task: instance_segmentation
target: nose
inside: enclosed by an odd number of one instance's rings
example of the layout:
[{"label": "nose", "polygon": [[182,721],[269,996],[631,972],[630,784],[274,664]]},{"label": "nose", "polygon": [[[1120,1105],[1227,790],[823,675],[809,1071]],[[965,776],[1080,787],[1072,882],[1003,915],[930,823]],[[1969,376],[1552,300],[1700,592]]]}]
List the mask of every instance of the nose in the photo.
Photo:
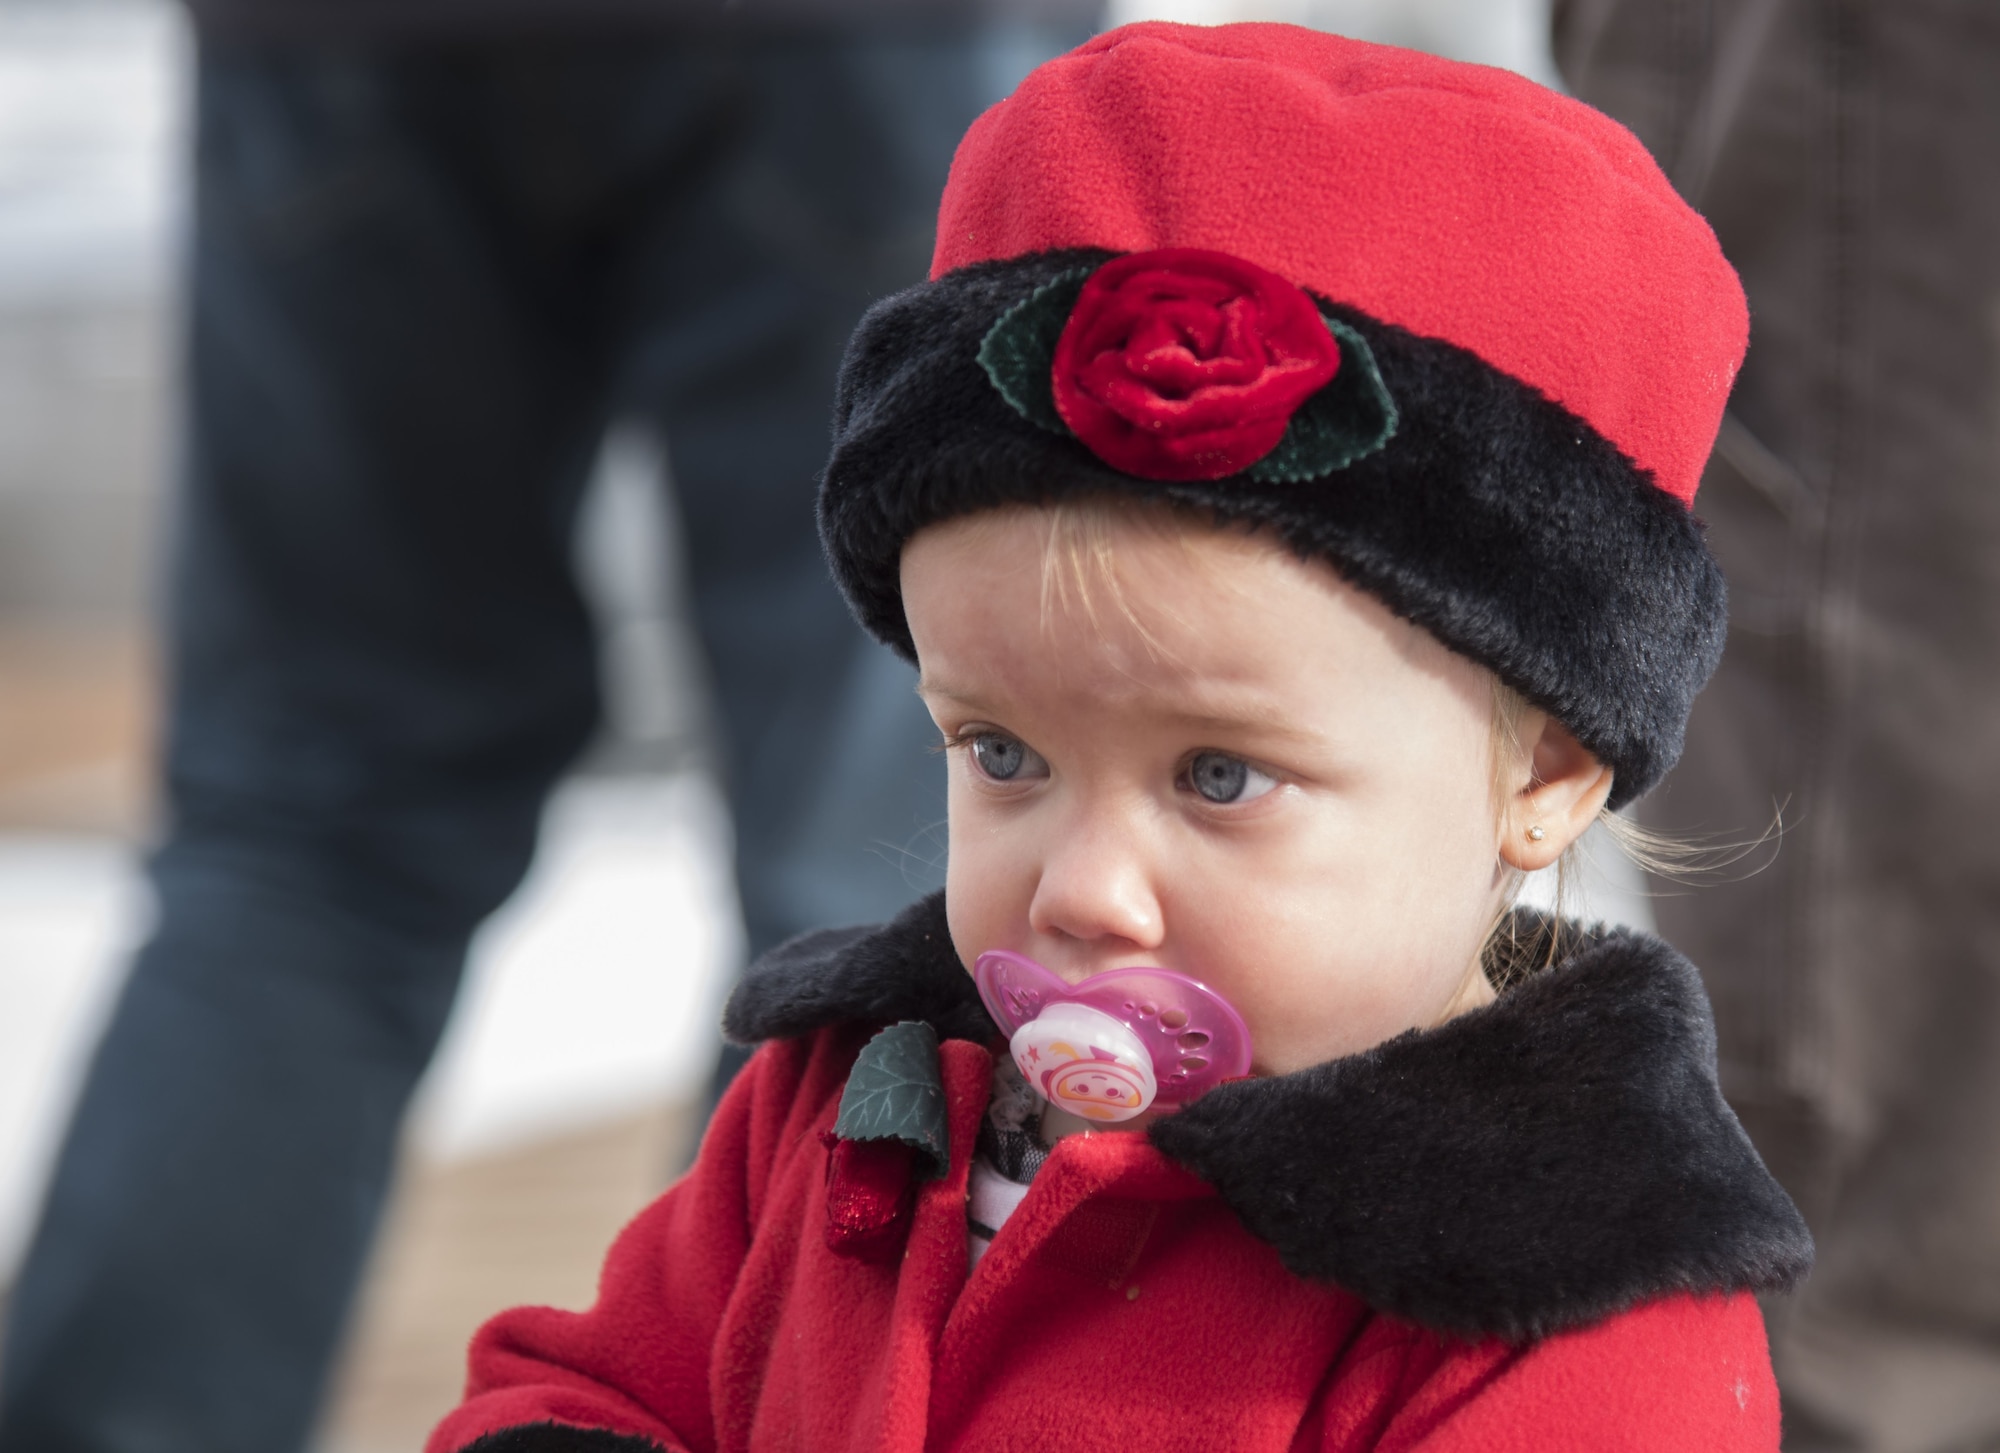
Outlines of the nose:
[{"label": "nose", "polygon": [[1044,857],[1028,915],[1030,927],[1036,934],[1096,945],[1111,939],[1142,949],[1158,949],[1164,938],[1163,908],[1144,846],[1144,826],[1107,804],[1076,814]]}]

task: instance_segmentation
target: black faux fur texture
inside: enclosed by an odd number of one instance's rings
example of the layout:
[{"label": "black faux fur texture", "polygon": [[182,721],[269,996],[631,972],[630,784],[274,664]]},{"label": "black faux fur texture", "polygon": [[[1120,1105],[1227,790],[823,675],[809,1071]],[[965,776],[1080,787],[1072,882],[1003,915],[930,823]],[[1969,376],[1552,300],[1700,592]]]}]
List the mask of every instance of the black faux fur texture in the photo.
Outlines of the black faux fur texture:
[{"label": "black faux fur texture", "polygon": [[1493,1004],[1427,1032],[1409,1032],[1374,1049],[1274,1080],[1224,1085],[1152,1129],[1155,1144],[1216,1186],[1251,1231],[1274,1246],[1292,1272],[1339,1283],[1375,1306],[1437,1330],[1528,1339],[1591,1323],[1648,1298],[1675,1291],[1786,1290],[1811,1268],[1812,1239],[1793,1205],[1766,1170],[1716,1084],[1714,1028],[1696,969],[1662,941],[1621,930],[1595,936],[1575,955],[1522,981]]},{"label": "black faux fur texture", "polygon": [[924,1019],[943,1037],[988,1042],[998,1034],[951,942],[942,893],[917,901],[886,926],[818,931],[799,936],[765,954],[748,969],[723,1010],[723,1034],[740,1044],[798,1036],[838,1022],[888,1023],[906,1019]]},{"label": "black faux fur texture", "polygon": [[841,372],[831,455],[818,500],[821,531],[836,577],[864,625],[906,657],[914,656],[898,588],[900,548],[923,524],[997,505],[1126,492],[1167,500],[1272,529],[1305,555],[1327,558],[1344,575],[1550,711],[1615,772],[1614,808],[1650,789],[1678,759],[1688,708],[1720,658],[1726,618],[1726,588],[1694,518],[1584,421],[1456,345],[1420,337],[1323,298],[1320,306],[1367,338],[1402,419],[1387,447],[1319,481],[1263,484],[1240,474],[1219,481],[1176,484],[1139,480],[1108,468],[1079,443],[1034,426],[1003,401],[976,360],[982,337],[1002,313],[1062,271],[1112,254],[1075,250],[969,267],[876,304],[855,331]]},{"label": "black faux fur texture", "polygon": [[[1525,1340],[1588,1324],[1666,1292],[1782,1291],[1810,1269],[1813,1245],[1802,1218],[1762,1164],[1716,1085],[1713,1023],[1696,970],[1662,941],[1624,931],[1576,933],[1577,950],[1545,969],[1531,950],[1548,942],[1549,923],[1528,915],[1511,941],[1526,948],[1489,966],[1489,978],[1513,985],[1490,1007],[1289,1076],[1223,1085],[1149,1130],[1155,1145],[1211,1183],[1249,1231],[1271,1244],[1294,1274],[1340,1284],[1377,1308],[1442,1332]],[[725,1027],[738,1040],[795,1035],[842,1022],[925,1018],[944,1035],[991,1043],[998,1036],[948,942],[941,894],[916,905],[878,932],[847,930],[795,940],[757,964],[730,1002]]]},{"label": "black faux fur texture", "polygon": [[483,1436],[465,1448],[462,1453],[665,1453],[664,1446],[646,1438],[616,1434],[605,1430],[543,1422],[512,1427]]}]

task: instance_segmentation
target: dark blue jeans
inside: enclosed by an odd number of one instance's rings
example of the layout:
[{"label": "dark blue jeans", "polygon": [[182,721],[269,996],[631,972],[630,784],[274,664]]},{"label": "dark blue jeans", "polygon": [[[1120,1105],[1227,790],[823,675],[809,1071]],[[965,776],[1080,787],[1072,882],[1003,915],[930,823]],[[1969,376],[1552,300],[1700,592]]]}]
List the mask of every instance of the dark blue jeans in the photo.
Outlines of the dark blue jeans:
[{"label": "dark blue jeans", "polygon": [[869,299],[921,277],[950,148],[1015,57],[978,38],[674,41],[628,37],[343,53],[204,44],[200,64],[186,450],[172,579],[167,835],[152,863],[160,914],[97,1053],[9,1312],[0,1413],[4,1453],[281,1453],[304,1442],[383,1199],[400,1118],[451,1005],[471,931],[521,880],[546,792],[593,732],[599,709],[591,628],[569,562],[578,496],[608,420],[642,414],[665,430],[680,499],[693,610],[715,684],[751,950],[828,919],[879,918],[922,889],[880,845],[906,843],[943,811],[907,673],[860,636],[826,577],[811,514],[834,376],[844,338]]}]

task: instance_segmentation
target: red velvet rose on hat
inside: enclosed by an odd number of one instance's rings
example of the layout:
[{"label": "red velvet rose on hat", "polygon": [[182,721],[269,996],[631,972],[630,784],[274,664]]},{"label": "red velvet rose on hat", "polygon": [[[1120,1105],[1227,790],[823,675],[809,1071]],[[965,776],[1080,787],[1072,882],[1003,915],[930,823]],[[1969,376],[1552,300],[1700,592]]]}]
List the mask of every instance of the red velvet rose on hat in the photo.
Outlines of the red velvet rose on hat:
[{"label": "red velvet rose on hat", "polygon": [[[1208,480],[1244,472],[1266,479],[1315,477],[1381,445],[1395,428],[1395,411],[1362,337],[1322,313],[1302,290],[1252,263],[1211,250],[1172,248],[1132,254],[1066,274],[1002,316],[982,344],[978,359],[1003,397],[1027,418],[1055,432],[1067,431],[1109,466],[1144,480]],[[1344,400],[1347,415],[1333,418],[1327,408]]]},{"label": "red velvet rose on hat", "polygon": [[1274,274],[1226,254],[1181,247],[1127,255],[1090,272],[1077,296],[1050,363],[1054,406],[1067,425],[1101,460],[1127,473],[1150,479],[1214,479],[1246,469],[1272,452],[1299,405],[1333,378],[1341,363],[1337,345],[1307,295]]},{"label": "red velvet rose on hat", "polygon": [[1748,336],[1742,290],[1704,222],[1682,202],[1634,136],[1599,113],[1511,74],[1281,25],[1189,27],[1152,23],[1113,31],[1040,68],[974,125],[960,146],[942,204],[932,279],[871,309],[849,344],[819,507],[834,573],[865,625],[906,656],[912,651],[898,586],[901,545],[927,523],[995,505],[1124,493],[1271,530],[1474,659],[1561,720],[1615,773],[1614,806],[1650,788],[1678,756],[1688,706],[1720,656],[1725,590],[1690,507]]}]

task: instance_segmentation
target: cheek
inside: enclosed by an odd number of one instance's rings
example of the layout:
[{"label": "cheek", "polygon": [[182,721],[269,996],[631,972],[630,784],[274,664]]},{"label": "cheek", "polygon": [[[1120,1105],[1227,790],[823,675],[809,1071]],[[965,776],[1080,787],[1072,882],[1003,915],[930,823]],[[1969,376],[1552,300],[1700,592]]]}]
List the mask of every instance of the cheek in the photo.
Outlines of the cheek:
[{"label": "cheek", "polygon": [[1391,794],[1379,814],[1342,803],[1232,883],[1228,892],[1206,895],[1202,956],[1229,965],[1225,992],[1252,1024],[1260,1070],[1281,1074],[1371,1047],[1405,1030],[1436,1024],[1463,983],[1495,910],[1493,832],[1477,797],[1468,805],[1449,782],[1440,793]]},{"label": "cheek", "polygon": [[1025,923],[1033,887],[1032,856],[1024,839],[1026,825],[993,810],[993,806],[961,780],[962,764],[954,760],[948,794],[946,907],[953,943],[963,962],[970,966],[979,953],[994,947],[1018,947],[1019,925]]},{"label": "cheek", "polygon": [[1460,795],[1443,794],[1405,816],[1402,833],[1380,862],[1371,933],[1384,961],[1398,966],[1392,988],[1406,1004],[1404,1027],[1435,1022],[1460,987],[1499,906],[1496,894],[1497,850],[1494,825],[1477,790]]}]

